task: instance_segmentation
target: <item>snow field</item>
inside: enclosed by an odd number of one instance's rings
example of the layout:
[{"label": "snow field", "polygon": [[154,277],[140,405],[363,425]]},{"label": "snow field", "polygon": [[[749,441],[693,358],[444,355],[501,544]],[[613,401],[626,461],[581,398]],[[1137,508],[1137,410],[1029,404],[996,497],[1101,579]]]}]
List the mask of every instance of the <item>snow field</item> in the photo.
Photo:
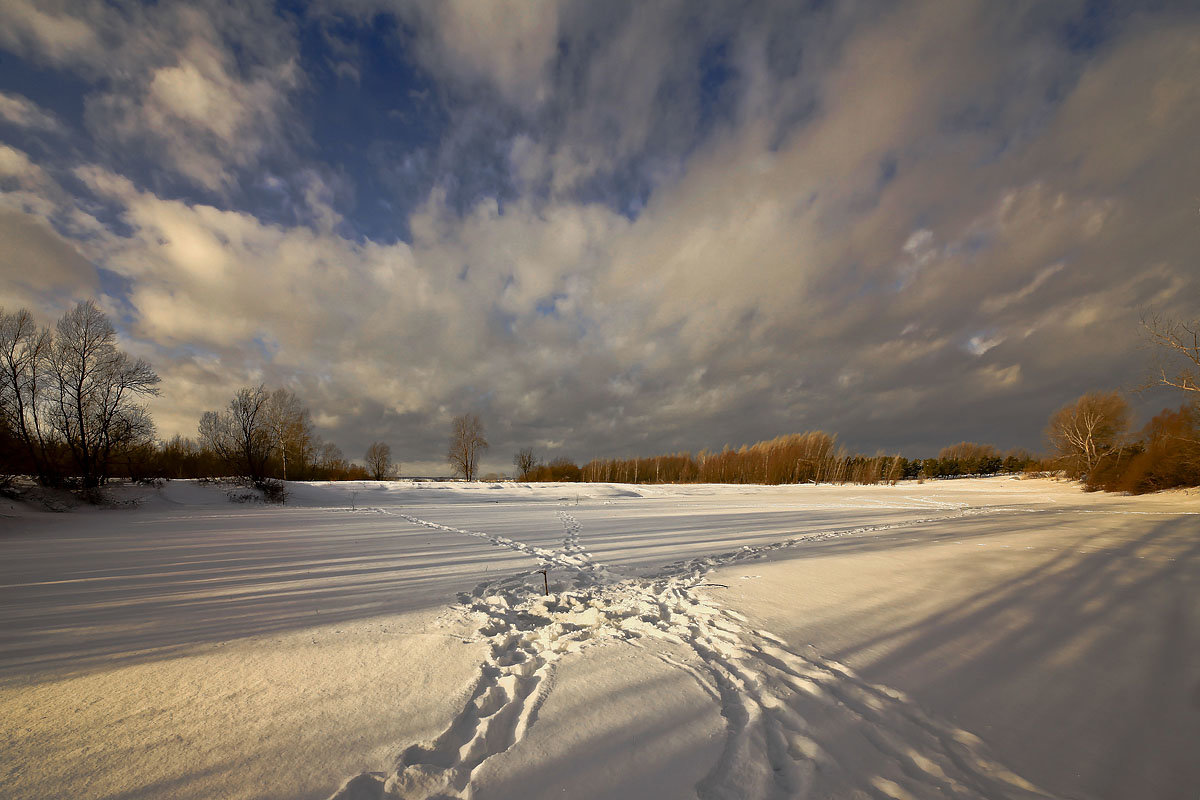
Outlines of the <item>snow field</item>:
[{"label": "snow field", "polygon": [[[491,654],[472,696],[444,733],[429,746],[413,745],[399,756],[393,774],[365,773],[348,780],[331,800],[391,798],[472,797],[474,775],[489,757],[506,752],[525,736],[557,659],[606,638],[650,647],[638,640],[657,639],[689,650],[695,663],[669,662],[691,674],[718,706],[729,733],[718,762],[694,788],[699,798],[810,797],[818,771],[837,774],[836,786],[822,785],[820,796],[862,788],[898,798],[945,794],[952,797],[1023,798],[1051,796],[995,761],[979,738],[927,714],[896,690],[863,682],[845,665],[790,651],[782,639],[747,626],[745,616],[696,595],[706,573],[718,566],[754,559],[797,544],[920,525],[929,519],[828,531],[669,565],[655,577],[618,580],[579,545],[581,525],[571,513],[559,510],[565,533],[558,550],[532,546],[501,536],[453,528],[404,515],[410,522],[492,541],[496,546],[529,553],[547,570],[555,569],[555,594],[540,596],[522,576],[486,582],[459,600],[479,622],[478,634],[490,642]],[[857,769],[858,747],[834,755],[820,744],[824,728],[856,728],[901,769],[894,779]]]},{"label": "snow field", "polygon": [[[708,579],[731,587],[711,592],[803,653],[813,644],[822,656],[850,666],[863,679],[899,690],[925,710],[979,736],[1006,766],[1056,796],[1087,798],[1191,798],[1200,786],[1200,765],[1195,756],[1200,727],[1200,547],[1193,500],[1176,497],[1177,513],[1160,513],[1130,500],[1125,508],[1028,511],[983,515],[809,545],[803,558],[733,565],[716,570]],[[862,750],[863,761],[886,765],[882,755]]]},{"label": "snow field", "polygon": [[5,797],[458,798],[870,797],[875,798],[1192,797],[1200,776],[1185,755],[1200,729],[1189,699],[1200,654],[1196,604],[1198,499],[1179,494],[1137,499],[1092,495],[1049,481],[979,480],[882,487],[634,487],[601,485],[295,484],[287,508],[230,507],[214,488],[173,482],[134,510],[56,515],[17,513],[0,520],[0,609],[8,622],[0,634],[0,783]]}]

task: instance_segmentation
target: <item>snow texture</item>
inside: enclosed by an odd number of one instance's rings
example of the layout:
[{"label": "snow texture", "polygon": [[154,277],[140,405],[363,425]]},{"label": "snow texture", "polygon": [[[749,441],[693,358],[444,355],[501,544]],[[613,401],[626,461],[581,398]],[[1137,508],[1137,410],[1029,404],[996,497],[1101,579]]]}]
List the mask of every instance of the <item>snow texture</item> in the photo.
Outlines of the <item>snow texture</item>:
[{"label": "snow texture", "polygon": [[[579,544],[581,525],[569,512],[558,511],[565,531],[560,548],[553,550],[478,531],[458,529],[403,514],[409,522],[452,533],[483,538],[500,547],[531,555],[555,578],[554,592],[540,595],[522,575],[482,583],[459,601],[479,621],[478,634],[488,642],[490,654],[464,708],[433,743],[405,748],[392,774],[364,773],[347,781],[331,800],[374,800],[378,798],[470,798],[473,774],[487,759],[504,752],[523,738],[537,710],[556,660],[601,639],[658,639],[688,647],[700,666],[677,663],[710,692],[728,726],[727,744],[717,764],[695,789],[702,800],[810,796],[815,783],[836,770],[839,791],[859,785],[891,797],[1042,798],[1051,796],[995,761],[978,738],[920,710],[902,692],[864,682],[843,664],[790,651],[783,640],[765,631],[751,629],[742,615],[695,596],[709,570],[808,542],[917,525],[946,516],[892,524],[833,530],[669,565],[653,577],[618,580]],[[900,767],[893,776],[858,774],[851,767],[858,754],[830,752],[821,742],[822,729],[858,727],[871,746]]]},{"label": "snow texture", "polygon": [[[986,734],[960,725],[959,717],[1002,720],[994,705],[1026,707],[1046,688],[1088,673],[1062,655],[1039,666],[1042,677],[980,707],[883,664],[906,646],[905,608],[959,625],[951,609],[911,591],[922,565],[937,564],[929,578],[951,598],[967,597],[966,584],[993,593],[1032,559],[1089,558],[1132,533],[1139,568],[1183,568],[1181,591],[1194,588],[1197,498],[1177,494],[1143,499],[1091,496],[1049,481],[976,480],[892,487],[657,487],[471,484],[296,484],[289,508],[230,508],[209,488],[176,481],[132,511],[39,515],[13,508],[3,544],[15,558],[3,570],[0,708],[9,797],[179,797],[484,798],[514,797],[887,798],[1125,797],[1131,779],[1154,796],[1186,796],[1200,775],[1160,723],[1186,738],[1198,728],[1186,694],[1197,654],[1194,607],[1182,610],[1183,644],[1152,676],[1179,691],[1175,706],[1126,715],[1125,728],[1091,735],[1105,746],[1139,736],[1159,739],[1163,775],[1098,782],[1105,766],[1080,742],[1063,742],[1058,760],[1092,772],[1055,770],[1020,740],[1038,740],[1018,719]],[[226,692],[236,697],[256,677],[228,674],[232,663],[216,648],[229,648],[235,664],[257,665],[289,685],[261,688],[253,712],[289,707],[316,685],[340,695],[316,715],[300,711],[268,742],[272,752],[304,756],[304,768],[281,770],[235,730],[192,726],[164,684],[221,665]],[[167,756],[166,776],[151,782],[154,764],[113,760],[97,730],[73,731],[68,701],[101,691],[128,695],[127,708],[107,697],[114,731],[123,732],[140,713],[146,750],[179,754],[165,739],[182,730],[215,753],[207,770],[187,770]],[[980,670],[994,683],[997,659],[981,664],[982,643],[937,652],[943,664]],[[70,753],[101,770],[84,781],[56,762]],[[1147,690],[1132,678],[1095,684],[1109,694]],[[190,697],[209,715],[227,712],[228,698]],[[830,625],[838,595],[864,607]],[[1007,622],[1026,638],[1037,635],[1038,621]],[[155,689],[160,701],[139,699],[138,686]],[[1059,721],[1068,729],[1077,710],[1066,706]],[[232,760],[227,739],[249,753]],[[87,740],[74,753],[64,737]],[[371,766],[345,779],[354,762]],[[822,574],[844,585],[822,586]]]}]

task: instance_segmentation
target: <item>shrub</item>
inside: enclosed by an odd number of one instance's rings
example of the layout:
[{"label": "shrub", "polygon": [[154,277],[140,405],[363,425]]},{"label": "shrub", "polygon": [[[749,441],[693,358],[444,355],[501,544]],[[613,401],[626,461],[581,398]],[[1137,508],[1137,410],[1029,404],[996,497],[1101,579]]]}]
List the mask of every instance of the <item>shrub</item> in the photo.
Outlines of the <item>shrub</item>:
[{"label": "shrub", "polygon": [[279,504],[285,504],[288,496],[288,492],[286,486],[283,481],[272,478],[261,478],[253,481],[254,488],[261,492],[263,501],[268,503]]},{"label": "shrub", "polygon": [[1200,485],[1200,412],[1193,406],[1184,406],[1176,410],[1165,410],[1151,420],[1143,430],[1139,440],[1097,465],[1087,479],[1087,488],[1141,494],[1175,487]]}]

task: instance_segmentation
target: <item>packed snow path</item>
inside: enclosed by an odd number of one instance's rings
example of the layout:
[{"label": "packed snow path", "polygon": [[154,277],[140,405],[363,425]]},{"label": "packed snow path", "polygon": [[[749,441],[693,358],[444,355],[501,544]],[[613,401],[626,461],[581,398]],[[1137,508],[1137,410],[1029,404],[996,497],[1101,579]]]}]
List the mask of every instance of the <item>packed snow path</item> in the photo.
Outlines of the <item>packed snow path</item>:
[{"label": "packed snow path", "polygon": [[[690,674],[719,707],[728,732],[722,755],[695,790],[702,800],[847,796],[851,793],[883,798],[1044,798],[1053,796],[998,763],[978,737],[924,711],[901,691],[863,681],[850,668],[816,654],[794,652],[781,638],[749,626],[745,618],[696,592],[712,569],[806,542],[909,527],[997,509],[969,509],[945,504],[949,514],[897,523],[832,530],[669,565],[651,577],[622,577],[596,561],[581,543],[582,526],[572,514],[558,510],[564,533],[560,547],[551,549],[484,532],[456,528],[397,512],[410,523],[476,538],[536,558],[541,568],[485,582],[460,596],[456,611],[474,618],[478,637],[489,642],[489,654],[463,708],[434,741],[405,747],[390,774],[366,772],[347,780],[330,800],[390,800],[394,798],[471,798],[473,776],[486,760],[510,749],[526,735],[550,689],[556,660],[597,643],[616,641],[651,649],[657,641],[682,645],[690,656],[682,661],[660,652],[659,659]],[[886,770],[859,769],[863,743],[881,754]],[[825,734],[853,730],[852,738]],[[551,593],[542,592],[543,573]],[[380,508],[366,511],[396,513]]]}]

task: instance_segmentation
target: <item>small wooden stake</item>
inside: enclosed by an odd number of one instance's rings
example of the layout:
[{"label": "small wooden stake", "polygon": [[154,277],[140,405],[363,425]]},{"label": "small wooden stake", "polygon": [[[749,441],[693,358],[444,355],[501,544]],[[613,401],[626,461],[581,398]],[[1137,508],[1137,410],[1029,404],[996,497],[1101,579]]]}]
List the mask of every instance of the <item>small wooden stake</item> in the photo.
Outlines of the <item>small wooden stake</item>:
[{"label": "small wooden stake", "polygon": [[539,571],[543,574],[544,582],[544,592],[547,597],[549,595],[548,586],[548,581],[547,570],[544,569]]}]

